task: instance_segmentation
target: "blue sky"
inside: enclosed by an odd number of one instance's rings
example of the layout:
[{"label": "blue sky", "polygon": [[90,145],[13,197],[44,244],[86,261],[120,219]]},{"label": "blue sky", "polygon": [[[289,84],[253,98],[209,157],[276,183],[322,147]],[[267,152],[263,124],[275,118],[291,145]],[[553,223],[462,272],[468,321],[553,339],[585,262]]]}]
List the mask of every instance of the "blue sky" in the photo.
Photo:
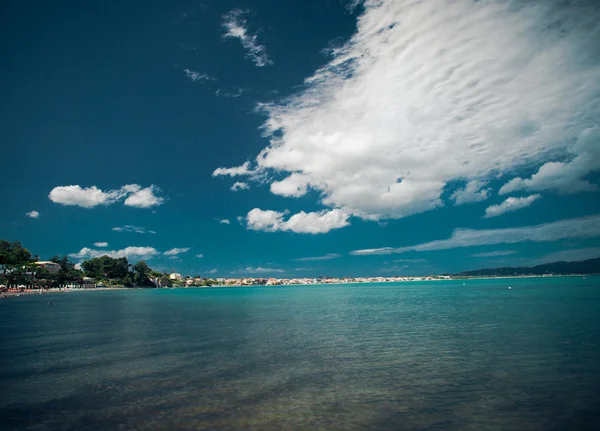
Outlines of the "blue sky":
[{"label": "blue sky", "polygon": [[472,1],[268,1],[142,2],[4,2],[0,8],[4,73],[0,81],[1,190],[0,237],[21,242],[44,259],[54,254],[70,254],[76,261],[104,254],[145,260],[159,270],[216,276],[406,275],[440,273],[502,265],[528,265],[555,260],[576,260],[600,256],[600,48],[600,10],[592,0],[567,7],[564,2]]}]

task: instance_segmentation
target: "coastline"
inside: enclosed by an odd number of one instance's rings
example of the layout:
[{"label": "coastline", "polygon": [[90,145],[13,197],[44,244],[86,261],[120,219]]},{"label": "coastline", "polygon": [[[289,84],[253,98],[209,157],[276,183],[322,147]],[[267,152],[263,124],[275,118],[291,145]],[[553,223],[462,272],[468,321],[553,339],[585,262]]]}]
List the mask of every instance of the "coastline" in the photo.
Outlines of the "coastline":
[{"label": "coastline", "polygon": [[260,285],[256,284],[250,285],[239,284],[231,285],[193,286],[187,286],[163,288],[141,287],[107,287],[85,288],[52,289],[44,290],[27,290],[20,292],[0,292],[0,299],[10,298],[33,295],[46,294],[67,293],[93,291],[139,290],[158,289],[158,290],[183,289],[203,289],[226,288],[270,287],[287,287],[292,286],[297,287],[320,286],[343,285],[378,284],[389,284],[441,282],[460,282],[486,280],[535,279],[548,279],[574,277],[600,277],[600,274],[570,274],[566,275],[538,276],[539,275],[526,276],[501,276],[479,277],[452,278],[403,280],[385,281],[371,281],[365,282],[361,281],[345,282],[318,283],[300,284]]}]

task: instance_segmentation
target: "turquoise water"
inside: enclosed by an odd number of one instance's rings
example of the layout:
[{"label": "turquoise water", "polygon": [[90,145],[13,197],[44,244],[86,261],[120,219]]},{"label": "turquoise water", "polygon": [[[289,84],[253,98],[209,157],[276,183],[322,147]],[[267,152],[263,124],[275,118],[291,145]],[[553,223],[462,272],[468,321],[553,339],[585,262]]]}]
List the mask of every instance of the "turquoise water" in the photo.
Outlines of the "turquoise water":
[{"label": "turquoise water", "polygon": [[414,283],[293,287],[107,291],[41,295],[0,300],[0,430],[489,430],[600,430],[600,277],[562,278]]}]

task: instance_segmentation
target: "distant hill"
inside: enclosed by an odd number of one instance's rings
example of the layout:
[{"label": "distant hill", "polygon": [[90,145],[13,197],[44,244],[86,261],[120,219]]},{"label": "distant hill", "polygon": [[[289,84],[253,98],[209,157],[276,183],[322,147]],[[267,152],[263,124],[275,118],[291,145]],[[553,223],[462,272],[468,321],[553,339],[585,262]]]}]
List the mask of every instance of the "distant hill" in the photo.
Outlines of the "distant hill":
[{"label": "distant hill", "polygon": [[558,275],[581,274],[600,274],[600,257],[581,261],[569,262],[562,261],[543,264],[531,267],[505,267],[491,268],[460,272],[453,275],[458,276],[505,276],[528,275],[543,275],[547,274]]}]

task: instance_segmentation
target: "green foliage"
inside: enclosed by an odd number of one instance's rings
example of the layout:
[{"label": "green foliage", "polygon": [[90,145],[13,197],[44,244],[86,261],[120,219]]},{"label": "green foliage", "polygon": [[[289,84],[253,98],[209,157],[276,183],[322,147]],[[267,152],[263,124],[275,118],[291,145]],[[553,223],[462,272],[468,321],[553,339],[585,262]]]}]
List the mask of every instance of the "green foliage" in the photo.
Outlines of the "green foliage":
[{"label": "green foliage", "polygon": [[5,240],[0,240],[0,265],[6,266],[15,265],[21,265],[29,263],[32,257],[30,252],[25,248],[22,245],[19,241],[10,242]]},{"label": "green foliage", "polygon": [[105,255],[100,257],[89,260],[82,263],[82,267],[86,276],[98,279],[104,278],[115,279],[123,279],[129,274],[129,264],[126,257],[116,259]]}]

